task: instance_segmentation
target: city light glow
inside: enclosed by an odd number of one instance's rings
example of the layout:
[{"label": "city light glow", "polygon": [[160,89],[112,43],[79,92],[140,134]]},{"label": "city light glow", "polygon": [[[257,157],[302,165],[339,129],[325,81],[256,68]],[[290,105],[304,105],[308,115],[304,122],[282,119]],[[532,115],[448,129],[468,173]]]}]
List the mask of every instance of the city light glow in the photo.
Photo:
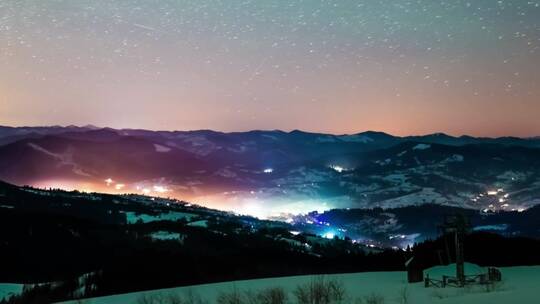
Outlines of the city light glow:
[{"label": "city light glow", "polygon": [[323,237],[328,239],[332,239],[336,236],[334,232],[326,232],[323,236]]},{"label": "city light glow", "polygon": [[154,185],[153,188],[154,191],[161,194],[161,193],[165,193],[169,191],[166,187],[158,185]]},{"label": "city light glow", "polygon": [[345,171],[347,170],[343,167],[338,165],[331,165],[330,168],[339,173],[343,173],[341,172]]}]

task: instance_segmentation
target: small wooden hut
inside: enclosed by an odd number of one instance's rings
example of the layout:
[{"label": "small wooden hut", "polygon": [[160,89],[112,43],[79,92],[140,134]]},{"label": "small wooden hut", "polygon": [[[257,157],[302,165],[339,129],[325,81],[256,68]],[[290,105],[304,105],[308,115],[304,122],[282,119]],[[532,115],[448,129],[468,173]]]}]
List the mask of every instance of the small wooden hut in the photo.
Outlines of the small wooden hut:
[{"label": "small wooden hut", "polygon": [[405,268],[406,266],[407,272],[408,282],[411,283],[423,282],[424,280],[423,268],[422,267],[417,261],[413,255],[405,264]]}]

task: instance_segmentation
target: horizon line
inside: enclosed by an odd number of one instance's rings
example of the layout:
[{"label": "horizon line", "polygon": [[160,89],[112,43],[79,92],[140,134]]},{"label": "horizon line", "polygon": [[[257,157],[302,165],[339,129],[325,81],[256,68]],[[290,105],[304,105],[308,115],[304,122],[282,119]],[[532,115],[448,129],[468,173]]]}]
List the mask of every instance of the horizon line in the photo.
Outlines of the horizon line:
[{"label": "horizon line", "polygon": [[459,135],[443,132],[436,132],[420,134],[411,134],[402,136],[383,131],[371,129],[349,133],[336,133],[320,131],[311,131],[299,129],[251,129],[236,131],[222,131],[214,129],[207,129],[203,128],[199,129],[186,129],[182,130],[178,129],[152,129],[128,127],[118,128],[97,126],[93,124],[75,125],[76,124],[62,125],[23,125],[13,126],[0,124],[0,128],[72,128],[100,130],[106,130],[108,129],[118,131],[141,130],[155,132],[197,132],[206,131],[227,134],[257,132],[279,132],[288,133],[299,132],[313,134],[337,136],[345,136],[358,135],[368,133],[379,133],[398,138],[433,136],[447,136],[455,138],[468,137],[490,139],[510,138],[527,139],[536,139],[540,137],[540,135],[526,136],[505,135],[501,136],[478,136],[467,134],[459,134]]}]

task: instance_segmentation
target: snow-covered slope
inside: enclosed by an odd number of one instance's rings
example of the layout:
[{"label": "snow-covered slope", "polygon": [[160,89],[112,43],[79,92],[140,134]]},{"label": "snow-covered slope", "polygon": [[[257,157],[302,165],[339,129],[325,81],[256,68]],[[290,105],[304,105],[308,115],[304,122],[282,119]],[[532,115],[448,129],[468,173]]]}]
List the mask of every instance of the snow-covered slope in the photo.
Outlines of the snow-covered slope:
[{"label": "snow-covered slope", "polygon": [[[540,280],[540,266],[531,266],[527,267],[518,267],[502,268],[503,282],[488,293],[485,288],[478,287],[458,289],[454,288],[439,289],[435,288],[425,288],[422,283],[406,284],[406,272],[381,272],[329,275],[324,278],[342,281],[351,304],[354,300],[375,294],[384,297],[384,303],[400,303],[399,298],[405,292],[408,296],[408,303],[423,304],[439,303],[449,304],[453,303],[466,304],[486,304],[513,303],[519,299],[519,304],[540,303],[540,296],[538,292],[538,284]],[[311,281],[314,276],[295,276],[288,277],[240,281],[193,286],[133,293],[96,298],[90,300],[92,304],[113,304],[136,303],[144,295],[167,295],[174,294],[183,295],[189,292],[196,293],[213,304],[220,293],[234,291],[253,291],[280,286],[289,294],[289,299],[293,300],[293,291],[297,286]],[[444,268],[439,267],[433,271],[438,273],[448,271],[452,275],[452,265]]]},{"label": "snow-covered slope", "polygon": [[[352,208],[395,207],[434,203],[486,211],[509,210],[524,210],[540,203],[540,172],[530,169],[540,167],[540,139],[505,138],[493,139],[465,137],[456,138],[443,134],[408,137],[396,137],[375,131],[346,135],[321,134],[298,131],[260,131],[225,133],[206,130],[183,132],[168,132],[87,127],[15,128],[0,127],[0,179],[16,184],[47,188],[74,189],[112,193],[133,193],[172,197],[201,204],[211,208],[222,209],[268,218],[287,213],[300,213],[337,208]],[[504,189],[497,197],[483,195],[497,189]]]},{"label": "snow-covered slope", "polygon": [[0,283],[0,301],[3,299],[7,299],[11,296],[14,295],[18,295],[22,293],[23,289],[23,284]]}]

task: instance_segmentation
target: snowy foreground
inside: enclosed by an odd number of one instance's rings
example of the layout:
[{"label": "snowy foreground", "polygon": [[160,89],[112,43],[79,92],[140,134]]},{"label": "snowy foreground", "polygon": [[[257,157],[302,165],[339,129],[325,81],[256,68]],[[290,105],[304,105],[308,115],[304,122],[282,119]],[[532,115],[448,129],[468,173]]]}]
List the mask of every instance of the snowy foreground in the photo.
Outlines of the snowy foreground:
[{"label": "snowy foreground", "polygon": [[[349,300],[345,303],[356,303],[355,299],[361,299],[374,294],[384,297],[384,303],[404,303],[400,298],[405,290],[408,296],[408,303],[420,304],[439,303],[479,304],[520,303],[540,303],[540,266],[530,266],[528,267],[516,267],[502,268],[503,282],[493,290],[488,291],[483,287],[478,286],[470,288],[449,288],[441,289],[424,287],[422,283],[406,284],[406,272],[381,272],[329,275],[325,276],[325,279],[336,279],[342,282],[346,289]],[[236,290],[243,291],[254,291],[274,287],[283,287],[289,294],[289,303],[295,303],[293,294],[293,290],[299,285],[310,282],[315,277],[309,276],[287,277],[240,281],[221,283],[209,284],[116,295],[91,299],[82,303],[95,304],[138,304],[142,296],[159,294],[164,295],[176,294],[184,295],[190,292],[194,292],[210,303],[215,303],[217,298],[220,293]],[[445,273],[452,274],[453,270],[451,267],[438,267],[430,271],[430,277],[434,278],[436,274]],[[468,267],[473,273],[475,267]],[[74,301],[69,303],[78,303]]]},{"label": "snowy foreground", "polygon": [[5,299],[3,298],[8,298],[13,295],[18,295],[22,293],[23,289],[23,284],[18,284],[0,283],[0,300]]}]

